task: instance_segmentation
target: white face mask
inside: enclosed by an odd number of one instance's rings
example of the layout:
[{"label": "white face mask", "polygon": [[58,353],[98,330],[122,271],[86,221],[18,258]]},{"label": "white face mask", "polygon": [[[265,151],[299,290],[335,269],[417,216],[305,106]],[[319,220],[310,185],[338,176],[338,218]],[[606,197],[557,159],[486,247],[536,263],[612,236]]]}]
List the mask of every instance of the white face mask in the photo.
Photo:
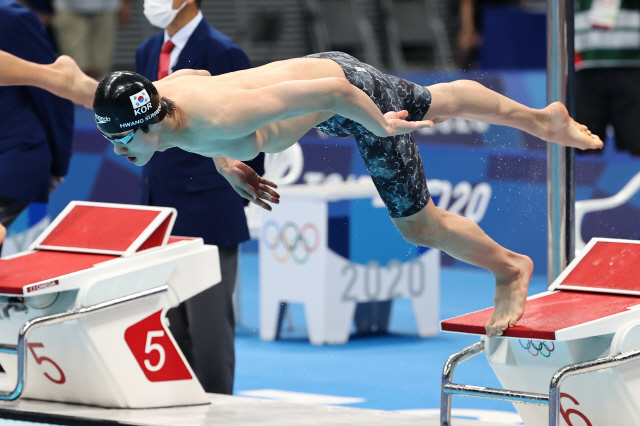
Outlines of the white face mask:
[{"label": "white face mask", "polygon": [[165,29],[172,23],[178,13],[186,6],[186,2],[181,5],[178,9],[172,9],[173,0],[144,0],[144,15],[153,26]]}]

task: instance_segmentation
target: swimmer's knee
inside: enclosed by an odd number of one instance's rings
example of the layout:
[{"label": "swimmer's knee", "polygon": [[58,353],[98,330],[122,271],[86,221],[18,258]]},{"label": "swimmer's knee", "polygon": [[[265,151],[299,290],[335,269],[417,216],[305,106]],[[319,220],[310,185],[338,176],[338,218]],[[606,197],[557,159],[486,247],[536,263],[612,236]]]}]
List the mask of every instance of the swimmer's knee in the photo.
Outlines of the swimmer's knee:
[{"label": "swimmer's knee", "polygon": [[434,247],[436,239],[432,227],[426,226],[422,224],[418,223],[412,223],[410,226],[399,229],[403,237],[408,243],[425,247]]},{"label": "swimmer's knee", "polygon": [[404,218],[394,218],[393,221],[403,237],[409,243],[426,247],[430,247],[437,248],[442,224],[441,222],[431,215],[432,217],[428,214],[427,207],[419,212],[411,216]]},{"label": "swimmer's knee", "polygon": [[461,107],[460,96],[464,90],[465,80],[457,80],[452,82],[440,83],[427,87],[431,93],[432,99],[431,105],[424,118],[431,120],[435,123],[440,123],[460,115]]}]

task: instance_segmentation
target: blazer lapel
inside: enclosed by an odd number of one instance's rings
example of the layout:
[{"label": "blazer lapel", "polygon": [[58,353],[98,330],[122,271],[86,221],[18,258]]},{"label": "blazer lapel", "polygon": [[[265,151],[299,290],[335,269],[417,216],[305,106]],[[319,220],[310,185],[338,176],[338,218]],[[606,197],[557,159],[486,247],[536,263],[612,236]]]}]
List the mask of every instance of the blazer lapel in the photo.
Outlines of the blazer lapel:
[{"label": "blazer lapel", "polygon": [[159,37],[155,40],[151,47],[149,56],[149,62],[147,68],[149,75],[153,76],[152,81],[156,81],[158,73],[158,65],[159,57],[164,39],[164,32],[161,32]]},{"label": "blazer lapel", "polygon": [[209,31],[209,25],[204,16],[190,37],[182,51],[174,68],[174,70],[183,69],[190,69],[196,67],[199,62],[199,59],[203,52],[202,49],[201,41],[207,38]]}]

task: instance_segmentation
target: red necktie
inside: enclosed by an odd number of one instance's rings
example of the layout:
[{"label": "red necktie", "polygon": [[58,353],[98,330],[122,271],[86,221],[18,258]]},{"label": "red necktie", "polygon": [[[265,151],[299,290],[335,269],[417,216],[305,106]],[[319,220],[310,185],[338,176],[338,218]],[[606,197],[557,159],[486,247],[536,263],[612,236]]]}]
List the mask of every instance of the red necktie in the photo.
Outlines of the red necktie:
[{"label": "red necktie", "polygon": [[167,40],[163,45],[159,56],[158,69],[158,75],[157,80],[160,80],[168,75],[168,72],[170,64],[170,56],[171,52],[175,46],[171,40]]}]

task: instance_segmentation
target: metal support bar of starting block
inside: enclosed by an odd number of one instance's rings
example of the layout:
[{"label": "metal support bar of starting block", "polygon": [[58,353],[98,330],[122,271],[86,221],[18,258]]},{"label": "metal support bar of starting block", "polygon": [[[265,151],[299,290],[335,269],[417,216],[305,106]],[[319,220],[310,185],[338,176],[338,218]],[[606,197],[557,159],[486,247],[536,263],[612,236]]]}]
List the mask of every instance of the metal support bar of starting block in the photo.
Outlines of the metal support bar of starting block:
[{"label": "metal support bar of starting block", "polygon": [[26,322],[21,328],[19,332],[17,345],[0,344],[0,352],[4,353],[15,354],[18,358],[18,367],[17,382],[13,391],[0,391],[0,400],[15,400],[20,396],[24,388],[26,373],[26,367],[27,349],[26,340],[29,334],[34,329],[46,325],[50,325],[75,319],[99,311],[104,311],[128,304],[134,301],[159,294],[168,291],[168,285],[163,285],[158,287],[86,307],[46,316],[35,318]]},{"label": "metal support bar of starting block", "polygon": [[441,394],[441,426],[451,426],[451,395],[456,395],[542,405],[549,405],[549,426],[559,426],[560,400],[560,385],[567,377],[571,376],[618,366],[635,360],[640,359],[640,349],[629,351],[613,357],[604,357],[589,361],[565,366],[556,372],[552,378],[548,395],[508,390],[456,384],[451,383],[456,366],[478,354],[485,351],[485,341],[480,341],[450,356],[443,368]]},{"label": "metal support bar of starting block", "polygon": [[618,355],[614,357],[604,357],[576,364],[568,365],[562,368],[555,373],[551,380],[549,398],[549,426],[559,426],[560,396],[560,385],[566,378],[571,376],[619,366],[635,360],[640,359],[640,349],[636,349]]},{"label": "metal support bar of starting block", "polygon": [[549,405],[549,395],[482,387],[466,385],[453,384],[452,381],[454,371],[457,366],[485,350],[485,345],[484,341],[480,341],[450,356],[445,364],[442,375],[441,398],[441,426],[451,426],[451,396],[456,395],[490,399],[503,400],[511,402],[521,402],[542,405]]}]

